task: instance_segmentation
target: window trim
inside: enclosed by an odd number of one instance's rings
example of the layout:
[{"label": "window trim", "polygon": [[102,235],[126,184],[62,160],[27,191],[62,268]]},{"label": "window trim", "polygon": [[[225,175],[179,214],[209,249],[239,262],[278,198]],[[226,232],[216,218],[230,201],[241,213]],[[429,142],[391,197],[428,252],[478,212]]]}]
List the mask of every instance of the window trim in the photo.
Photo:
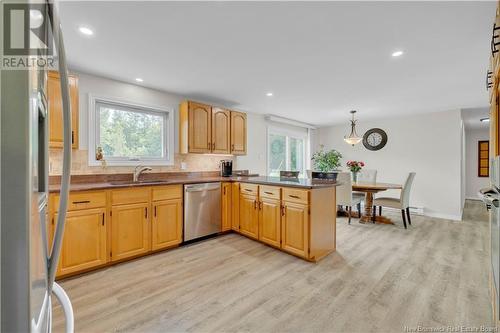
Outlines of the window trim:
[{"label": "window trim", "polygon": [[289,153],[289,138],[291,137],[296,139],[300,139],[304,141],[303,158],[303,171],[300,175],[305,178],[307,174],[307,154],[309,142],[309,138],[308,133],[304,133],[283,128],[276,126],[267,126],[266,141],[266,175],[270,175],[269,161],[270,161],[269,137],[271,133],[272,134],[282,135],[286,137],[285,141],[285,145],[286,163],[285,170],[287,170],[289,162],[290,162],[288,157]]},{"label": "window trim", "polygon": [[135,166],[139,164],[145,164],[153,166],[169,166],[174,165],[174,148],[175,134],[174,125],[175,121],[174,116],[174,110],[170,108],[166,108],[153,105],[146,105],[115,98],[105,97],[89,94],[89,113],[88,117],[89,121],[88,126],[88,166],[101,166],[103,163],[95,158],[96,152],[96,141],[99,130],[97,127],[96,104],[100,102],[118,105],[131,109],[138,109],[142,110],[146,113],[150,112],[156,114],[161,113],[165,113],[165,122],[163,130],[167,132],[164,137],[164,143],[166,151],[165,158],[142,158],[138,159],[118,158],[105,159],[108,166]]}]

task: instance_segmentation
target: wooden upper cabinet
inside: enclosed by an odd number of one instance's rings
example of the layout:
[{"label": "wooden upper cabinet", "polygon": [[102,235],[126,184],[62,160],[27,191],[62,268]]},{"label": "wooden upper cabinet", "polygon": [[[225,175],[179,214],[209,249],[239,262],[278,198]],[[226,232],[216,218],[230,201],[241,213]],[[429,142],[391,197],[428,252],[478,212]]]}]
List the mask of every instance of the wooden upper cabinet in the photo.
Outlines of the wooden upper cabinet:
[{"label": "wooden upper cabinet", "polygon": [[211,152],[211,119],[212,114],[210,106],[202,104],[190,102],[189,105],[189,147],[190,152],[194,152],[207,153]]},{"label": "wooden upper cabinet", "polygon": [[200,103],[189,101],[185,101],[180,104],[179,111],[179,138],[180,146],[179,151],[181,154],[192,153],[205,153],[245,155],[247,147],[246,137],[247,135],[246,114]]},{"label": "wooden upper cabinet", "polygon": [[241,112],[231,111],[231,154],[238,155],[245,155],[247,152],[247,119],[246,114]]},{"label": "wooden upper cabinet", "polygon": [[222,154],[231,154],[230,143],[231,119],[230,115],[230,111],[221,108],[213,107],[212,110],[212,149],[211,153]]},{"label": "wooden upper cabinet", "polygon": [[[96,209],[89,209],[78,211],[71,211],[67,213],[61,255],[58,267],[57,276],[65,275],[105,264],[107,261],[107,240],[105,208],[98,208]],[[57,214],[55,214],[53,219],[57,220]]]},{"label": "wooden upper cabinet", "polygon": [[[58,72],[50,71],[48,74],[47,91],[49,118],[49,147],[54,148],[62,148],[63,144],[62,108],[62,103],[60,81]],[[72,117],[72,148],[77,149],[78,147],[78,126],[79,102],[78,79],[75,75],[69,75],[70,100]]]}]

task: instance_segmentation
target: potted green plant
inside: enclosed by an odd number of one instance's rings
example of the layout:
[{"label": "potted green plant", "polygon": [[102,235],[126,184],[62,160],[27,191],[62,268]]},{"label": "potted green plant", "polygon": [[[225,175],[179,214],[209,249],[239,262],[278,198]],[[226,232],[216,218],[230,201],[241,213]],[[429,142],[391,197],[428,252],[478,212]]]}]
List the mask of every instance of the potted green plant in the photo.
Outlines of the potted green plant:
[{"label": "potted green plant", "polygon": [[319,178],[336,180],[339,169],[341,162],[342,154],[334,149],[327,151],[324,150],[324,146],[322,144],[319,151],[315,152],[312,156],[313,167],[312,178]]}]

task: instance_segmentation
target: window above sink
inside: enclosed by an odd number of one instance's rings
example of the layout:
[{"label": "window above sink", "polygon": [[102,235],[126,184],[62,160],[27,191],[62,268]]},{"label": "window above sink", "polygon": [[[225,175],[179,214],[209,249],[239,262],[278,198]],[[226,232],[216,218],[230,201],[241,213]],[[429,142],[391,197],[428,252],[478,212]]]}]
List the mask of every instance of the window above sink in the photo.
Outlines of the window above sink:
[{"label": "window above sink", "polygon": [[107,165],[114,166],[134,166],[138,164],[159,165],[174,165],[174,115],[173,110],[154,106],[147,106],[105,98],[90,96],[89,105],[89,166],[96,166],[101,165],[101,161],[96,158],[96,151],[100,147]]}]

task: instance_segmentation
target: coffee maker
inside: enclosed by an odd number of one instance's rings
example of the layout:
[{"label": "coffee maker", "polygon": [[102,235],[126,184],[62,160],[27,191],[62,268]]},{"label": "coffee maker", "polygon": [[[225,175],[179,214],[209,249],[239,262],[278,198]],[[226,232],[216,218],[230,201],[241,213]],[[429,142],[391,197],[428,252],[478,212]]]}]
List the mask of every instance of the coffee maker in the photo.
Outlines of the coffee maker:
[{"label": "coffee maker", "polygon": [[232,160],[221,160],[220,163],[220,175],[223,177],[230,177],[232,174]]}]

